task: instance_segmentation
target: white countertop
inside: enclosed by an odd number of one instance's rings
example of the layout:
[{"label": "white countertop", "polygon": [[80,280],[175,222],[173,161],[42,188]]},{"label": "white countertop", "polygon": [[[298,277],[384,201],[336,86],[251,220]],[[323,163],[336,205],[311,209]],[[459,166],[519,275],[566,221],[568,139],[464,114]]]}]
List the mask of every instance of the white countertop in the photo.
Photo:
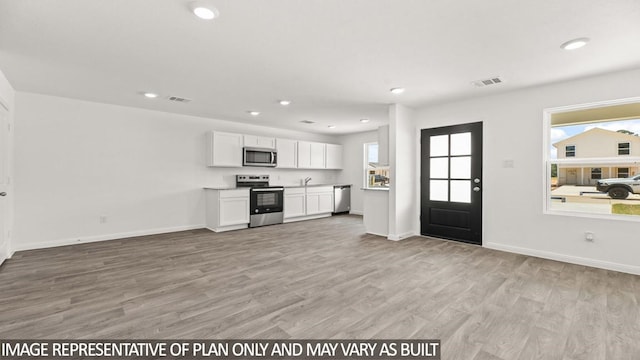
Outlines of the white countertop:
[{"label": "white countertop", "polygon": [[[243,189],[247,189],[247,187],[241,187],[239,188],[235,186],[226,186],[223,185],[219,186],[203,187],[204,189],[211,190],[228,190]],[[338,183],[328,183],[326,184],[308,184],[306,187],[337,186],[352,186],[352,184]],[[304,188],[306,185],[290,185],[274,184],[270,184],[270,186],[281,186],[287,188]]]},{"label": "white countertop", "polygon": [[376,188],[361,188],[361,190],[372,191],[389,191],[390,188],[388,187],[378,187]]}]

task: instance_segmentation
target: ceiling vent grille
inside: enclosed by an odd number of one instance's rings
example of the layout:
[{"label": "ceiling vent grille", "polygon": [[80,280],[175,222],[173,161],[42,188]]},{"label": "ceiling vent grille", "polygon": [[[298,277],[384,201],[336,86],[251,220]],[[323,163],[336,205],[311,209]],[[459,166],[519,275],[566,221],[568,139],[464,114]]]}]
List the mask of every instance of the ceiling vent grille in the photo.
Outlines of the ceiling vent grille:
[{"label": "ceiling vent grille", "polygon": [[493,77],[486,79],[474,81],[471,84],[477,87],[482,87],[492,85],[500,84],[504,82],[504,80],[498,76],[494,77]]},{"label": "ceiling vent grille", "polygon": [[299,122],[307,124],[312,124],[316,122],[308,120],[307,120],[303,120]]},{"label": "ceiling vent grille", "polygon": [[192,101],[191,99],[175,96],[169,96],[167,99],[170,101],[182,103],[188,103]]}]

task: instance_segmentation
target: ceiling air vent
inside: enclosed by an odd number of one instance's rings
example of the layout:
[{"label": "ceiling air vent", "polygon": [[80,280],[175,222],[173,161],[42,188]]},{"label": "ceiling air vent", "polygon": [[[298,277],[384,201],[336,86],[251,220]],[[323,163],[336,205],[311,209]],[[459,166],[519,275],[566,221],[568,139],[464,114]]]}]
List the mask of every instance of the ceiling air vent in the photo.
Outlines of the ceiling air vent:
[{"label": "ceiling air vent", "polygon": [[175,96],[169,96],[167,99],[170,101],[184,103],[188,103],[192,101],[191,99]]},{"label": "ceiling air vent", "polygon": [[473,81],[472,84],[477,87],[482,87],[492,85],[499,84],[504,82],[504,80],[498,76],[487,79]]},{"label": "ceiling air vent", "polygon": [[308,120],[307,120],[303,120],[299,122],[307,124],[312,124],[316,122]]}]

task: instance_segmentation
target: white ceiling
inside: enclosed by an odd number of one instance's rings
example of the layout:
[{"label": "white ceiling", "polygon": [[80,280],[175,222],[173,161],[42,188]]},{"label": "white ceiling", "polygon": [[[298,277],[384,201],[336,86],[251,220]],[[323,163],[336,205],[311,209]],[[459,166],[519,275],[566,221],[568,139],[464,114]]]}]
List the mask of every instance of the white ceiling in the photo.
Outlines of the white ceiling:
[{"label": "white ceiling", "polygon": [[[186,0],[0,0],[0,68],[17,90],[321,133],[336,134],[370,130],[387,121],[387,104],[396,102],[415,107],[460,98],[476,96],[640,66],[640,0],[563,0],[559,1],[467,0],[210,0],[220,10],[220,18],[204,22],[191,14]],[[173,103],[161,98],[150,100],[139,95],[142,90],[194,99],[190,104]],[[579,37],[592,38],[588,46],[571,52],[559,49],[561,43]],[[504,78],[505,84],[482,88],[473,87],[469,82],[498,75]],[[400,96],[388,93],[391,87],[406,87],[406,92]],[[289,108],[276,104],[280,98],[293,101]],[[246,110],[259,110],[262,115],[252,118]],[[370,124],[360,124],[360,118],[371,118]],[[301,120],[316,121],[313,125],[301,124]]]}]

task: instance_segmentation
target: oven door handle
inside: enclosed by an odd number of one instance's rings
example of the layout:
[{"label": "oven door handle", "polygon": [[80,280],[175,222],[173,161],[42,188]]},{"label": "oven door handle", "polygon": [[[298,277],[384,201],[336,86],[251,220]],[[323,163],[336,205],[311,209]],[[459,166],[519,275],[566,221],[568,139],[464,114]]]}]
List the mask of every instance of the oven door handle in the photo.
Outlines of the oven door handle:
[{"label": "oven door handle", "polygon": [[285,189],[283,188],[276,188],[258,189],[252,188],[251,191],[256,192],[260,192],[277,191],[282,191]]}]

